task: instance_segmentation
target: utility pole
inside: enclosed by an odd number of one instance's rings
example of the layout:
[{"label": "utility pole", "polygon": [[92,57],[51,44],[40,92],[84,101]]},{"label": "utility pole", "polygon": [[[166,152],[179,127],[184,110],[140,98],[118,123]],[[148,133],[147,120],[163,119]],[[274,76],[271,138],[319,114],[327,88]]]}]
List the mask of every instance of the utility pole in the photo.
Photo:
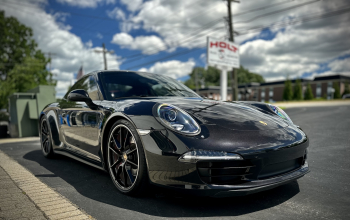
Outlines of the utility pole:
[{"label": "utility pole", "polygon": [[194,69],[195,73],[195,80],[196,92],[198,95],[199,90],[198,85],[198,69],[196,68]]},{"label": "utility pole", "polygon": [[[230,35],[229,41],[234,42],[234,32],[232,20],[231,3],[232,2],[240,3],[239,1],[235,0],[227,0],[228,12],[228,17],[229,33],[229,37]],[[237,76],[237,72],[235,68],[233,68],[231,74],[231,79],[232,77],[231,83],[232,97],[232,101],[237,101],[238,99],[238,93]]]},{"label": "utility pole", "polygon": [[114,51],[113,50],[109,51],[105,49],[105,45],[103,42],[102,47],[103,48],[101,52],[101,50],[95,50],[96,53],[103,53],[104,64],[104,68],[105,70],[109,69],[107,67],[107,61],[106,56],[107,52],[109,54],[114,54]]}]

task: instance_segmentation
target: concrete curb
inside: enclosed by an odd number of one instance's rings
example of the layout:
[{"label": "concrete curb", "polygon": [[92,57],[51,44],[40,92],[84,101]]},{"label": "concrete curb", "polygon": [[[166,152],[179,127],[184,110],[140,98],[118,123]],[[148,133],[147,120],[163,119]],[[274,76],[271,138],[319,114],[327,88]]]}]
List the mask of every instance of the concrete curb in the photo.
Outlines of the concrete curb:
[{"label": "concrete curb", "polygon": [[0,139],[0,144],[10,143],[19,142],[35,141],[39,141],[41,139],[38,137],[26,137],[22,138],[8,138]]},{"label": "concrete curb", "polygon": [[319,101],[301,102],[277,102],[272,104],[281,107],[289,108],[302,107],[322,107],[341,106],[348,106],[350,105],[350,101],[348,100],[345,101],[339,100],[335,101]]},{"label": "concrete curb", "polygon": [[[42,212],[46,218],[54,220],[63,219],[94,219],[85,213],[77,207],[64,197],[43,183],[36,177],[31,173],[19,164],[4,153],[0,150],[0,165],[12,180],[15,184],[35,205]],[[3,179],[0,179],[0,182],[3,182]],[[11,215],[11,213],[7,213],[7,215]],[[1,210],[0,214],[3,208],[1,206]]]}]

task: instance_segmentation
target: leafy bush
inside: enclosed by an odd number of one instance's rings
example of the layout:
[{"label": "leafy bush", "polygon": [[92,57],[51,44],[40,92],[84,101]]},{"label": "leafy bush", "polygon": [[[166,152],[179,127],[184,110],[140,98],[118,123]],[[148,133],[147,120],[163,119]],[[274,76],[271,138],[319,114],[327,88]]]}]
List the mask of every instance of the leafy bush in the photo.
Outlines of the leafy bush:
[{"label": "leafy bush", "polygon": [[307,100],[312,100],[314,98],[310,84],[307,84],[307,88],[304,95],[304,99]]},{"label": "leafy bush", "polygon": [[0,121],[8,121],[9,120],[9,116],[7,112],[0,112]]},{"label": "leafy bush", "polygon": [[285,82],[285,85],[283,93],[283,100],[288,101],[292,100],[293,98],[293,91],[291,82],[288,78]]}]

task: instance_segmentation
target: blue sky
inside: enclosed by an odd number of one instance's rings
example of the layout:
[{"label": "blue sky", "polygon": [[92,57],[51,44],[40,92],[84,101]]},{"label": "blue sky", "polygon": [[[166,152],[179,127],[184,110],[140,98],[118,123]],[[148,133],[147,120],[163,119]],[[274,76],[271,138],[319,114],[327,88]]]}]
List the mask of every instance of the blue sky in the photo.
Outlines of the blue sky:
[{"label": "blue sky", "polygon": [[[93,52],[101,49],[103,42],[108,50],[112,50],[116,53],[107,56],[109,69],[126,69],[146,71],[165,75],[182,80],[188,79],[188,75],[194,66],[205,66],[205,44],[207,36],[223,39],[228,38],[223,16],[227,16],[227,7],[225,2],[217,0],[132,0],[27,0],[1,0],[0,10],[4,10],[6,16],[14,16],[22,23],[32,28],[39,47],[45,53],[55,53],[52,60],[52,71],[58,81],[57,88],[57,97],[62,96],[72,82],[78,69],[83,65],[85,73],[103,68],[102,54]],[[232,3],[233,20],[235,29],[238,33],[235,37],[236,42],[240,44],[240,63],[251,71],[262,75],[267,81],[280,80],[285,78],[312,77],[317,75],[350,74],[350,31],[348,27],[350,20],[349,12],[350,4],[347,0],[328,1],[306,0],[262,0],[260,1],[242,1],[238,4]]]},{"label": "blue sky", "polygon": [[[123,57],[132,57],[120,65],[119,69],[125,69],[138,70],[142,67],[148,68],[153,64],[142,65],[144,63],[148,63],[154,60],[162,59],[165,55],[166,57],[172,54],[166,51],[157,53],[153,55],[142,55],[139,50],[131,50],[116,44],[110,43],[115,33],[123,32],[116,20],[106,16],[106,12],[111,11],[111,8],[117,7],[121,9],[128,16],[131,14],[125,5],[117,1],[113,5],[113,7],[109,4],[103,4],[95,8],[83,8],[71,6],[54,1],[49,1],[45,8],[46,13],[61,13],[63,12],[71,15],[65,17],[65,24],[72,27],[71,32],[80,37],[83,42],[87,42],[92,41],[93,46],[101,46],[104,42],[107,49],[115,51],[119,55]],[[189,52],[189,54],[187,54],[176,56],[176,60],[182,61],[186,61],[191,58],[195,61],[197,66],[198,65],[202,66],[206,64],[200,59],[200,55],[206,52],[206,48],[198,49],[191,51],[190,49],[182,48],[178,48],[171,53],[177,53],[185,50]],[[157,32],[149,31],[142,29],[133,29],[128,33],[133,36],[149,36],[154,35],[161,37]],[[133,57],[136,56],[137,60]],[[184,78],[189,78],[185,76]]]}]

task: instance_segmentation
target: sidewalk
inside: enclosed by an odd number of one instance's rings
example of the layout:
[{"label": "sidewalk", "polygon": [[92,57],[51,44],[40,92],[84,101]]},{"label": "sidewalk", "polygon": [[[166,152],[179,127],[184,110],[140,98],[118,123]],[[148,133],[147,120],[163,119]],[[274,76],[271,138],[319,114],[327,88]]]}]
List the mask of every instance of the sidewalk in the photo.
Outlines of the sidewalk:
[{"label": "sidewalk", "polygon": [[275,105],[286,108],[303,107],[318,107],[337,106],[349,106],[350,104],[350,100],[348,99],[346,100],[341,100],[323,101],[302,101],[280,102],[272,103]]},{"label": "sidewalk", "polygon": [[41,212],[22,190],[17,187],[17,186],[6,172],[0,167],[0,219],[18,219],[22,218],[35,219],[39,220],[42,219],[47,219],[43,212]]},{"label": "sidewalk", "polygon": [[[28,219],[32,220],[49,219],[57,220],[60,219],[91,219],[93,218],[85,213],[61,195],[43,183],[31,173],[15,161],[9,157],[0,150],[0,219]],[[36,137],[36,139],[32,138],[31,140],[38,140]],[[0,144],[5,142],[3,139]]]}]

